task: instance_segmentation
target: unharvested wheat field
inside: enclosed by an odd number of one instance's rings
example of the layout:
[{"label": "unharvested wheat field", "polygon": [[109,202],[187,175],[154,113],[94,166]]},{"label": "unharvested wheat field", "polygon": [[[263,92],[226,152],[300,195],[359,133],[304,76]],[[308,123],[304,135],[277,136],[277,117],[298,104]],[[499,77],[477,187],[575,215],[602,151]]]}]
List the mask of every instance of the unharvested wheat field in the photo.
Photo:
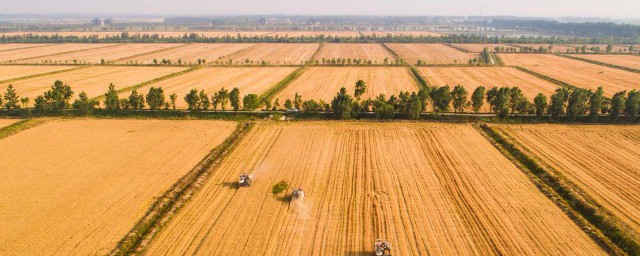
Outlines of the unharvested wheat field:
[{"label": "unharvested wheat field", "polygon": [[41,47],[29,48],[7,51],[0,52],[0,62],[6,62],[11,61],[13,62],[18,60],[27,59],[44,56],[48,56],[72,51],[77,51],[103,47],[113,46],[115,44],[86,44],[67,43],[63,44],[55,44]]},{"label": "unharvested wheat field", "polygon": [[236,123],[218,121],[110,120],[84,120],[52,121],[0,140],[0,176],[2,180],[0,204],[0,255],[106,255],[146,211],[155,196],[159,196],[179,178],[185,174],[233,131]]},{"label": "unharvested wheat field", "polygon": [[577,126],[555,125],[505,125],[498,126],[501,131],[505,132],[544,163],[560,173],[596,200],[596,202],[623,222],[635,235],[636,239],[640,238],[640,127],[634,126]]},{"label": "unharvested wheat field", "polygon": [[602,86],[606,94],[610,96],[618,91],[636,89],[640,89],[640,74],[625,71],[557,56],[549,54],[500,54],[506,65],[520,66],[528,69],[568,83],[575,86],[596,91],[597,87]]},{"label": "unharvested wheat field", "polygon": [[[473,128],[469,125],[427,124],[297,123],[285,124],[263,123],[257,126],[219,166],[202,188],[151,243],[146,253],[153,255],[371,255],[375,238],[386,238],[393,246],[392,255],[486,255],[491,254],[514,255],[535,255],[550,253],[572,255],[600,255],[605,253],[590,238],[532,184],[530,180]],[[283,195],[271,196],[271,186],[282,180],[305,190],[305,198],[291,202]],[[241,172],[249,172],[254,178],[252,186],[238,189],[233,185]]]},{"label": "unharvested wheat field", "polygon": [[309,61],[319,46],[319,44],[303,44],[291,43],[287,44],[277,43],[272,44],[260,44],[256,46],[229,56],[221,61],[231,60],[238,65],[261,65],[263,61],[270,65],[300,65],[305,64],[302,62]]},{"label": "unharvested wheat field", "polygon": [[191,44],[151,54],[129,58],[120,62],[122,63],[137,62],[147,64],[151,64],[155,58],[159,62],[163,59],[167,59],[172,61],[172,63],[176,63],[180,60],[185,63],[197,64],[197,59],[203,59],[208,63],[213,63],[223,57],[254,46],[256,44],[239,44],[231,43],[229,44]]},{"label": "unharvested wheat field", "polygon": [[[11,82],[19,95],[22,97],[30,97],[32,105],[34,103],[33,99],[38,96],[49,90],[56,80],[60,80],[71,87],[74,93],[74,98],[82,91],[86,92],[89,97],[96,97],[102,95],[107,92],[109,84],[112,83],[119,89],[128,87],[166,75],[186,69],[181,67],[130,67],[126,66],[116,67],[104,67],[98,66],[94,67],[83,68],[55,74],[20,80]],[[0,84],[0,91],[5,91],[9,83]]]},{"label": "unharvested wheat field", "polygon": [[161,50],[180,45],[181,44],[172,44],[155,43],[151,44],[124,44],[111,47],[87,50],[83,51],[64,54],[27,59],[19,62],[22,63],[44,63],[45,61],[59,63],[69,63],[73,64],[74,60],[80,63],[100,64],[103,60],[108,63],[117,61],[124,58],[139,54]]},{"label": "unharvested wheat field", "polygon": [[[218,67],[214,68],[204,68],[151,85],[156,87],[160,86],[163,87],[166,96],[175,93],[179,96],[176,104],[177,108],[187,108],[187,104],[183,98],[192,89],[204,90],[211,96],[222,88],[226,88],[229,92],[236,86],[240,91],[241,97],[251,93],[260,95],[274,86],[295,70],[293,67]],[[138,92],[146,93],[149,87],[138,88]],[[119,97],[128,97],[131,92],[124,92]]]},{"label": "unharvested wheat field", "polygon": [[19,121],[21,120],[19,119],[0,119],[0,128],[2,128],[10,125]]},{"label": "unharvested wheat field", "polygon": [[640,69],[640,56],[636,55],[611,55],[589,54],[585,54],[581,55],[573,55],[573,56],[600,62],[636,69]]},{"label": "unharvested wheat field", "polygon": [[363,80],[366,84],[367,88],[363,98],[374,98],[380,94],[384,94],[388,97],[401,91],[417,91],[418,89],[413,76],[406,68],[400,67],[314,67],[307,70],[278,94],[274,97],[280,99],[281,104],[287,99],[293,100],[296,93],[300,94],[305,99],[321,99],[328,103],[337,93],[341,87],[345,87],[350,95],[354,95],[355,83],[359,80]]},{"label": "unharvested wheat field", "polygon": [[467,50],[471,52],[479,53],[483,51],[485,49],[483,48],[488,48],[489,51],[494,52],[495,47],[504,47],[505,49],[512,48],[518,48],[516,47],[510,46],[503,44],[453,44],[453,45]]},{"label": "unharvested wheat field", "polygon": [[408,64],[415,65],[419,59],[428,64],[468,64],[469,60],[479,56],[478,54],[470,53],[466,53],[445,45],[439,44],[387,44],[396,54]]},{"label": "unharvested wheat field", "polygon": [[0,81],[3,81],[23,77],[40,74],[58,71],[74,68],[71,66],[12,66],[4,65],[0,67]]},{"label": "unharvested wheat field", "polygon": [[353,44],[349,43],[333,44],[329,43],[324,45],[316,57],[317,60],[327,59],[328,60],[340,58],[349,59],[356,59],[371,60],[373,64],[383,64],[385,58],[388,58],[389,62],[393,62],[395,59],[390,53],[379,44]]}]

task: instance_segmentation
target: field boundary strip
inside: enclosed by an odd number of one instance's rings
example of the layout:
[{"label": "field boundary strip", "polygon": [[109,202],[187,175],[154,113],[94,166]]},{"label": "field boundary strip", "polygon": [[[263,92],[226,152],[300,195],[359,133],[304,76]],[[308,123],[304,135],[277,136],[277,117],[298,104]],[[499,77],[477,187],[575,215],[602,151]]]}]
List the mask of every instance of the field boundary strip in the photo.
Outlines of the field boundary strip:
[{"label": "field boundary strip", "polygon": [[180,44],[178,45],[161,49],[159,49],[147,52],[137,54],[130,56],[124,57],[116,60],[110,61],[109,62],[113,63],[125,61],[142,56],[154,54],[159,53],[165,51],[171,50],[190,45],[191,44]]},{"label": "field boundary strip", "polygon": [[426,81],[422,75],[414,66],[410,66],[409,68],[408,66],[409,71],[412,75],[416,84],[418,87],[418,89],[421,89],[423,87],[427,87],[428,85]]},{"label": "field boundary strip", "polygon": [[260,94],[259,99],[260,105],[266,99],[271,99],[278,93],[286,88],[290,83],[294,81],[301,76],[301,74],[309,68],[308,66],[304,66],[295,70],[274,86],[269,89],[261,95]]},{"label": "field boundary strip", "polygon": [[0,52],[4,52],[11,51],[20,50],[31,49],[41,47],[48,46],[52,44],[42,44],[44,45],[39,45],[31,46],[27,47],[19,48],[10,49],[0,50]]},{"label": "field boundary strip", "polygon": [[224,142],[217,146],[189,172],[181,178],[159,197],[155,200],[145,214],[123,238],[119,241],[117,245],[108,255],[129,255],[142,252],[144,248],[172,218],[193,196],[204,184],[219,163],[227,156],[228,156],[244,137],[253,127],[256,123],[251,123],[239,122],[234,131]]},{"label": "field boundary strip", "polygon": [[[244,48],[238,50],[229,54],[218,57],[218,59],[210,63],[209,66],[234,66],[233,61],[233,56],[249,50],[259,46],[260,45],[265,43],[255,43],[254,45]],[[233,62],[229,65],[225,64],[225,59],[231,60]],[[217,64],[215,62],[218,61],[222,61],[221,63]],[[245,65],[240,65],[243,66]]]},{"label": "field boundary strip", "polygon": [[0,140],[6,138],[10,136],[18,133],[25,130],[35,127],[44,123],[48,121],[49,120],[41,119],[26,119],[17,122],[5,127],[1,128],[0,129]]},{"label": "field boundary strip", "polygon": [[578,189],[565,179],[559,175],[542,166],[528,154],[522,151],[521,148],[512,143],[513,139],[505,138],[502,133],[485,124],[481,124],[478,129],[494,146],[521,168],[549,199],[558,205],[580,228],[597,242],[604,249],[611,254],[616,255],[640,255],[640,243],[633,239],[632,235],[627,232],[618,225],[608,214],[593,203],[593,200],[586,198]]},{"label": "field boundary strip", "polygon": [[9,83],[16,81],[33,78],[62,73],[79,70],[79,69],[83,69],[88,67],[90,66],[75,66],[77,67],[72,67],[68,69],[59,70],[55,71],[48,72],[36,74],[20,77],[8,79],[6,80],[0,81],[0,84],[4,84]]},{"label": "field boundary strip", "polygon": [[625,71],[636,73],[640,73],[640,70],[623,66],[597,61],[578,57],[564,54],[555,54],[555,55],[575,60],[603,66],[618,69]]},{"label": "field boundary strip", "polygon": [[80,52],[84,51],[101,49],[119,46],[124,44],[112,44],[114,45],[109,45],[93,48],[84,49],[68,51],[66,52],[62,52],[44,55],[26,58],[13,60],[6,61],[6,62],[11,63],[11,61],[15,62],[20,61],[24,61],[28,60],[55,56],[72,53]]},{"label": "field boundary strip", "polygon": [[449,43],[447,44],[442,44],[444,45],[457,50],[465,53],[474,53],[464,48],[452,45],[453,44]]},{"label": "field boundary strip", "polygon": [[[168,79],[186,74],[202,68],[204,67],[202,66],[196,66],[180,71],[169,74],[159,77],[153,79],[148,81],[143,82],[139,84],[127,87],[126,87],[116,90],[116,93],[120,94],[121,93],[131,91],[135,89],[141,88],[145,86],[157,83]],[[92,99],[95,100],[100,101],[104,99],[106,95],[101,95],[94,98]]]},{"label": "field boundary strip", "polygon": [[383,43],[381,44],[380,44],[383,48],[397,60],[400,60],[401,59],[398,54],[389,47],[384,43]]},{"label": "field boundary strip", "polygon": [[319,46],[316,49],[316,50],[312,56],[311,56],[309,64],[312,64],[316,61],[317,57],[322,49],[324,48],[325,44],[324,42],[320,43],[319,42]]},{"label": "field boundary strip", "polygon": [[568,87],[573,89],[578,88],[578,87],[560,80],[542,74],[519,66],[506,66],[509,67],[514,68],[521,71],[537,77],[563,87]]}]

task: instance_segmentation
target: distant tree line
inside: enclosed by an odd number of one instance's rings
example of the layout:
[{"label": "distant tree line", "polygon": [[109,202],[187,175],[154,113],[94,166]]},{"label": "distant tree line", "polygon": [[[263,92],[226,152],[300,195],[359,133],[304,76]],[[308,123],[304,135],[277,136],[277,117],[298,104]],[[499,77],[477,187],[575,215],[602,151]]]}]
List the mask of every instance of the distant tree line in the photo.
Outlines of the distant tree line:
[{"label": "distant tree line", "polygon": [[539,32],[553,34],[558,34],[577,37],[609,38],[640,38],[640,25],[624,24],[618,24],[610,22],[563,23],[563,22],[544,20],[515,20],[497,19],[491,21],[491,26],[504,29],[514,29],[535,32]]}]

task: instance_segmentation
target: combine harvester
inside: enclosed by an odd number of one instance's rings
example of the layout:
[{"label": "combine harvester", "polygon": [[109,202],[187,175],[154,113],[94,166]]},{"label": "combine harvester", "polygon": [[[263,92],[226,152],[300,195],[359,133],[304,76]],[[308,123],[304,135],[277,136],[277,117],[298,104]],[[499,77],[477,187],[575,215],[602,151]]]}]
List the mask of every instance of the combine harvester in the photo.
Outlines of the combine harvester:
[{"label": "combine harvester", "polygon": [[250,176],[246,173],[242,173],[239,178],[238,188],[243,187],[250,187],[252,182],[252,180]]},{"label": "combine harvester", "polygon": [[294,201],[298,199],[304,199],[305,194],[301,187],[297,188],[299,189],[293,189],[293,191],[291,197],[291,201]]},{"label": "combine harvester", "polygon": [[377,239],[374,245],[374,255],[377,256],[391,256],[391,246],[388,242],[381,239]]}]

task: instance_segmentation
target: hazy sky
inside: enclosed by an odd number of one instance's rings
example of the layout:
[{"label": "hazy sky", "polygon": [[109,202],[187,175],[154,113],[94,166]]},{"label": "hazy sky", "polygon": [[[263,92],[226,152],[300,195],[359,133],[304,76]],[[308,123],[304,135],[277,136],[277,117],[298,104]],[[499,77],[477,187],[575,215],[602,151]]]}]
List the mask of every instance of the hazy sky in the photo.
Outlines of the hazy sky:
[{"label": "hazy sky", "polygon": [[177,15],[226,15],[249,14],[311,14],[324,15],[328,14],[351,15],[480,15],[482,10],[482,15],[544,16],[548,17],[577,16],[622,17],[635,18],[640,17],[640,0],[634,0],[498,0],[485,0],[481,1],[467,0],[311,0],[167,0],[0,0],[0,13],[81,13],[154,14]]}]

